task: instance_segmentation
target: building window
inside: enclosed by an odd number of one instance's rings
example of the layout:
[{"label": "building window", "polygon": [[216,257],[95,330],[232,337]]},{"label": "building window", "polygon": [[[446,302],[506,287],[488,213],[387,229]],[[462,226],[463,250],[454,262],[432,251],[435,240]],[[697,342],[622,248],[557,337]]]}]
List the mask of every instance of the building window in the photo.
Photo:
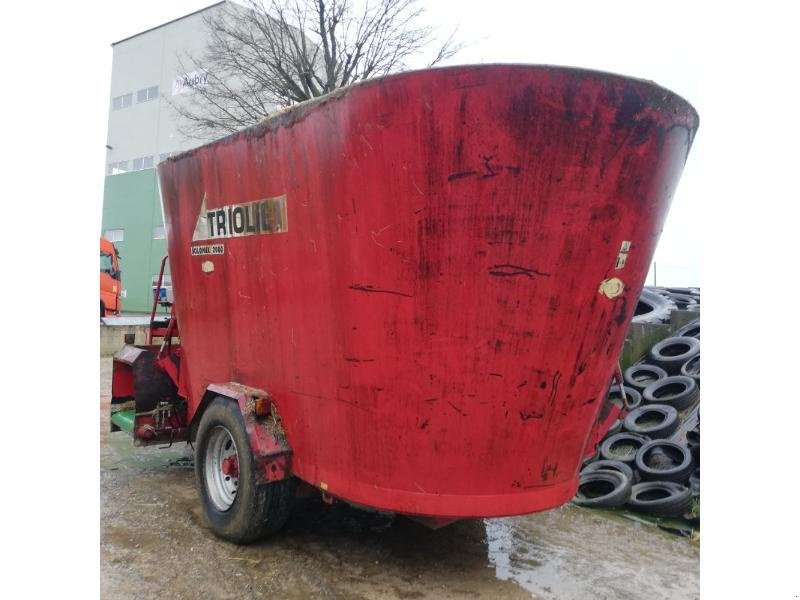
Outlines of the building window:
[{"label": "building window", "polygon": [[121,161],[117,162],[113,162],[108,164],[107,171],[107,175],[114,175],[124,173],[129,170],[128,165],[128,161]]},{"label": "building window", "polygon": [[142,89],[137,91],[137,103],[146,102],[158,98],[159,94],[159,90],[158,86],[153,86],[148,88]]},{"label": "building window", "polygon": [[112,98],[112,110],[118,110],[132,106],[133,98],[133,93],[130,93],[119,96]]},{"label": "building window", "polygon": [[114,243],[120,242],[124,241],[124,229],[107,229],[105,232],[104,237],[108,240]]},{"label": "building window", "polygon": [[135,171],[153,168],[154,161],[153,160],[153,155],[144,157],[133,159],[133,165],[132,170]]},{"label": "building window", "polygon": [[159,240],[160,239],[165,239],[165,228],[162,226],[156,226],[153,230],[153,239]]}]

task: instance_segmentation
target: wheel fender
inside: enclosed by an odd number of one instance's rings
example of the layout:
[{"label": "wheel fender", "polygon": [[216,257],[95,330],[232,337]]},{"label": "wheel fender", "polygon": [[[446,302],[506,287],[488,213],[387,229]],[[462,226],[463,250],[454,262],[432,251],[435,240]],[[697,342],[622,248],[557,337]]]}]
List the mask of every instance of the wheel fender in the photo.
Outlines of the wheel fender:
[{"label": "wheel fender", "polygon": [[[287,479],[291,476],[291,459],[292,451],[288,443],[278,410],[270,395],[266,391],[234,382],[220,383],[207,386],[200,408],[193,420],[193,438],[204,408],[215,397],[222,396],[235,401],[240,408],[254,458],[257,466],[257,476],[259,484]],[[268,414],[256,415],[256,401],[266,402],[269,409]]]}]

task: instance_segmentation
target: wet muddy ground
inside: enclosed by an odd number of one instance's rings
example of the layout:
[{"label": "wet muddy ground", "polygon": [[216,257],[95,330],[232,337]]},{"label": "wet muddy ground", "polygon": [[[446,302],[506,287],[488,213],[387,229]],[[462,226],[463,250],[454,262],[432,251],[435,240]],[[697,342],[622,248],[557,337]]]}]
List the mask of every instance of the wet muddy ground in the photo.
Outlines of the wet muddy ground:
[{"label": "wet muddy ground", "polygon": [[194,486],[192,450],[183,443],[166,450],[134,447],[124,432],[106,433],[112,359],[101,358],[101,593],[103,598],[282,598],[374,598],[379,599],[440,598],[645,599],[649,600],[699,598],[699,544],[621,517],[570,506],[526,517],[457,522],[435,532],[403,518],[360,511],[341,504],[330,506],[314,500],[298,504],[286,528],[274,537],[244,548],[217,539],[205,528]]}]

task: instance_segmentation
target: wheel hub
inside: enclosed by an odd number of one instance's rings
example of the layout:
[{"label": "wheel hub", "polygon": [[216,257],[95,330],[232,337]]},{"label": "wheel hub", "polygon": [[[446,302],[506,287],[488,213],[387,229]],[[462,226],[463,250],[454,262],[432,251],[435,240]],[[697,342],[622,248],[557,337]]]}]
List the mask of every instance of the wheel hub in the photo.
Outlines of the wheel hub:
[{"label": "wheel hub", "polygon": [[223,459],[221,469],[223,474],[233,477],[238,478],[239,474],[238,467],[238,457],[235,455]]},{"label": "wheel hub", "polygon": [[220,425],[210,431],[205,454],[204,483],[210,499],[215,508],[223,513],[232,507],[238,488],[239,468],[238,453],[234,440],[229,430]]}]

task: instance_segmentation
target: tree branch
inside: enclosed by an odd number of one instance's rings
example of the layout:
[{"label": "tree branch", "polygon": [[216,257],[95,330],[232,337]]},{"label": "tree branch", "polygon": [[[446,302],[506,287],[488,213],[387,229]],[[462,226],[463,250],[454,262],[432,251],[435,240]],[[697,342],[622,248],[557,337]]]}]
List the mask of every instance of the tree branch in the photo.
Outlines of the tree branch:
[{"label": "tree branch", "polygon": [[[206,49],[198,59],[187,54],[178,58],[183,72],[202,71],[208,73],[207,84],[193,88],[191,93],[166,99],[177,113],[180,131],[191,138],[207,140],[232,132],[260,121],[276,109],[313,98],[362,80],[399,71],[435,40],[433,27],[420,24],[425,13],[421,0],[268,0],[245,0],[245,6],[229,2],[209,11],[203,18],[209,39]],[[453,57],[464,45],[455,41],[455,29],[437,50],[428,65],[433,66]]]}]

